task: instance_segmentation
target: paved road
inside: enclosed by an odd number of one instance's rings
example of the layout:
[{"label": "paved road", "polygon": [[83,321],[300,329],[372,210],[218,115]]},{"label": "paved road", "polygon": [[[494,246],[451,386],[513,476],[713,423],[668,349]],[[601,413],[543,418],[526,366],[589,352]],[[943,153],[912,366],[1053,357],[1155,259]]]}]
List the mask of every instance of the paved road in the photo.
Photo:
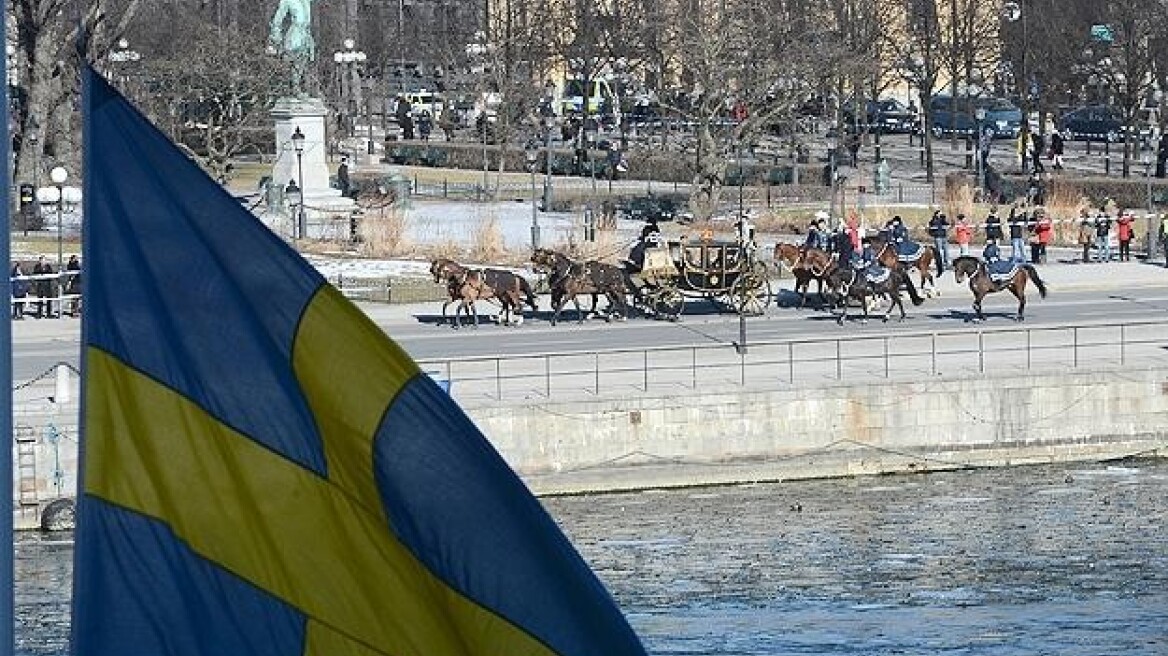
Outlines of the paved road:
[{"label": "paved road", "polygon": [[[728,346],[739,340],[740,324],[737,315],[723,314],[701,302],[690,303],[682,320],[676,323],[637,318],[611,325],[594,319],[581,326],[570,320],[553,327],[547,320],[547,300],[544,296],[538,316],[519,327],[503,327],[485,322],[479,329],[455,331],[437,324],[439,304],[398,305],[362,304],[363,309],[417,360],[438,360],[501,356],[516,357],[540,353],[571,353],[584,354],[621,349]],[[1099,265],[1056,264],[1041,268],[1052,293],[1042,300],[1030,290],[1026,327],[1030,329],[1168,319],[1168,269],[1138,263]],[[1017,329],[1012,317],[1017,303],[1005,292],[988,297],[985,306],[989,320],[982,324],[969,323],[971,294],[947,275],[939,283],[940,294],[919,307],[908,306],[909,318],[903,322],[851,322],[838,327],[833,317],[822,311],[771,306],[766,315],[746,320],[747,343],[814,341],[869,338],[878,345],[882,336],[915,333],[967,336],[979,332]],[[14,380],[18,385],[50,370],[57,362],[78,363],[79,322],[73,319],[29,320],[14,323]],[[775,282],[780,301],[791,302],[790,277]],[[1156,345],[1146,353],[1155,358],[1168,352]],[[1097,337],[1083,339],[1114,340],[1114,336],[1098,332]],[[822,357],[834,360],[835,352],[824,352]]]}]

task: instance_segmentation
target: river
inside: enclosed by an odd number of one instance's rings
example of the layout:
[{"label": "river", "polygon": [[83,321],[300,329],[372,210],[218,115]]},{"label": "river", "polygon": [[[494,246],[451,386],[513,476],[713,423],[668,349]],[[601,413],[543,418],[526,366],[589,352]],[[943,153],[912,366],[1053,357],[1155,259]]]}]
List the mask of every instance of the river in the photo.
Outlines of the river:
[{"label": "river", "polygon": [[[653,655],[906,654],[1099,656],[1103,654],[1168,655],[1168,461],[1145,460],[1115,464],[1049,466],[555,498],[544,499],[547,507],[605,582]],[[22,535],[17,546],[18,654],[65,654],[72,547],[67,536]]]}]

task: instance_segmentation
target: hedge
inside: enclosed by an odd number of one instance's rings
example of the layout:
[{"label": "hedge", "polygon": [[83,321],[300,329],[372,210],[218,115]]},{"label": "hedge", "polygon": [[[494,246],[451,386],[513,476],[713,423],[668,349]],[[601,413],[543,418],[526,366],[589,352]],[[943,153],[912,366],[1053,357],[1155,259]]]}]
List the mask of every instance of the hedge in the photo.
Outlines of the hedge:
[{"label": "hedge", "polygon": [[[1147,208],[1149,181],[1151,186],[1153,203],[1158,206],[1168,205],[1168,179],[1136,177],[1125,178],[1103,177],[1065,178],[1058,178],[1058,185],[1075,189],[1095,206],[1100,206],[1110,200],[1119,208]],[[1024,176],[1003,176],[1010,189],[1019,191],[1018,195],[1023,195],[1029,181]]]}]

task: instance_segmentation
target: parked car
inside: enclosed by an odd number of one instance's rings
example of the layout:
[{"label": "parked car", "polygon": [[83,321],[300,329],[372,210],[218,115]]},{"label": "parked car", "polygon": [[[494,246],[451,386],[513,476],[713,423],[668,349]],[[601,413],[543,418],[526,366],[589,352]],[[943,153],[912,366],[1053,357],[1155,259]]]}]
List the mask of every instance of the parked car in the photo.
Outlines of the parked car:
[{"label": "parked car", "polygon": [[849,103],[843,109],[844,122],[850,125],[859,122],[873,132],[888,133],[899,133],[903,134],[911,132],[915,129],[916,115],[897,99],[886,98],[879,100],[869,100],[866,104],[866,108],[863,116],[857,117],[853,105]]},{"label": "parked car", "polygon": [[[1057,127],[1066,140],[1105,141],[1113,143],[1122,141],[1127,131],[1122,111],[1108,106],[1085,106],[1073,110],[1062,116]],[[1142,116],[1137,116],[1136,134],[1140,140],[1150,140],[1154,138],[1154,127],[1149,123],[1141,120]]]},{"label": "parked car", "polygon": [[978,129],[977,110],[985,110],[985,115],[981,122],[981,130],[991,132],[994,138],[1017,138],[1021,131],[1023,116],[1021,110],[1005,98],[957,98],[955,104],[951,96],[939,95],[932,98],[930,102],[930,128],[934,136],[939,137],[954,133],[964,136],[974,136]]},{"label": "parked car", "polygon": [[686,196],[666,194],[635,197],[627,201],[620,209],[625,219],[660,222],[677,220],[683,222],[692,218],[687,209],[688,200]]}]

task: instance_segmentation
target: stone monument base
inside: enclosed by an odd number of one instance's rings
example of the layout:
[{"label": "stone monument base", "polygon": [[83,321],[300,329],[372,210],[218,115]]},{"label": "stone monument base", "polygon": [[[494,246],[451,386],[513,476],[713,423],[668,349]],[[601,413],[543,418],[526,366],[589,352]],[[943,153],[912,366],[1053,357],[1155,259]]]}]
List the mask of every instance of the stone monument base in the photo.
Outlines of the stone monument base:
[{"label": "stone monument base", "polygon": [[[328,111],[322,99],[309,97],[285,97],[277,100],[271,112],[275,122],[276,158],[272,172],[272,182],[284,191],[293,180],[302,189],[306,223],[306,238],[331,238],[326,227],[340,218],[347,219],[357,208],[355,202],[330,185],[330,175],[327,163],[327,145],[325,123]],[[298,129],[304,136],[302,151],[297,154],[292,137]],[[269,225],[282,227],[283,221],[273,221]],[[287,234],[295,234],[295,222],[291,222],[292,231]],[[284,229],[277,229],[283,235]]]}]

